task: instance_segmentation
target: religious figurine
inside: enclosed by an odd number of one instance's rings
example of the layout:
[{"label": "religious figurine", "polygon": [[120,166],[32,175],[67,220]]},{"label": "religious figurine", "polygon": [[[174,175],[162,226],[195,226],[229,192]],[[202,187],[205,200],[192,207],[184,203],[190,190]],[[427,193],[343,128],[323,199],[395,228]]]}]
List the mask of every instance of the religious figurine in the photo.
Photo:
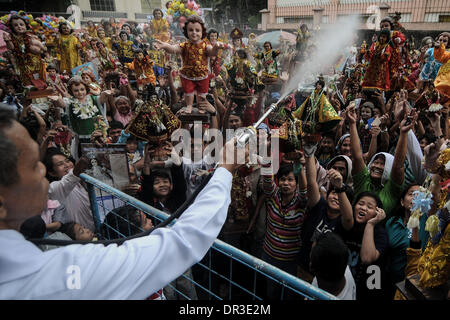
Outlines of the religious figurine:
[{"label": "religious figurine", "polygon": [[67,87],[64,81],[62,80],[68,80],[68,77],[63,76],[57,73],[57,68],[53,65],[48,65],[47,69],[46,67],[47,72],[47,76],[46,78],[48,86],[54,89],[60,95],[64,97],[68,97],[70,96],[68,92]]},{"label": "religious figurine", "polygon": [[[219,50],[216,56],[210,57],[210,69],[211,73],[215,77],[219,76],[221,70],[222,64],[222,59],[223,49],[227,49],[230,47],[226,44],[224,44],[224,48]],[[218,31],[214,29],[210,29],[207,34],[207,38],[210,44],[213,46],[219,41],[218,35],[219,37],[219,35]]]},{"label": "religious figurine", "polygon": [[126,31],[122,30],[119,34],[119,36],[120,40],[118,42],[114,43],[114,46],[118,53],[119,61],[122,63],[130,63],[133,61],[134,57],[133,50],[137,49],[136,48],[136,47],[130,39],[129,41],[129,35]]},{"label": "religious figurine", "polygon": [[150,23],[150,27],[153,38],[164,42],[168,42],[170,40],[169,31],[169,25],[168,21],[164,18],[163,19],[163,14],[162,10],[157,8],[153,10],[153,14],[154,18]]},{"label": "religious figurine", "polygon": [[311,36],[307,26],[306,24],[301,24],[299,28],[297,29],[296,44],[297,55],[295,60],[298,61],[303,61],[305,57],[306,50],[308,45],[308,42]]},{"label": "religious figurine", "polygon": [[6,43],[8,49],[12,52],[14,57],[13,64],[15,69],[21,80],[23,86],[33,85],[41,89],[45,89],[46,74],[45,65],[40,55],[42,52],[46,51],[46,48],[28,28],[26,19],[18,15],[12,15],[9,20],[8,24],[12,34],[6,33],[4,35],[4,40]]},{"label": "religious figurine", "polygon": [[237,50],[240,49],[247,49],[242,39],[243,35],[242,31],[238,28],[234,28],[230,33],[230,37],[232,40],[233,55],[234,54],[236,54]]},{"label": "religious figurine", "polygon": [[80,75],[83,81],[88,85],[89,91],[88,93],[93,95],[98,96],[101,94],[101,89],[100,85],[96,83],[96,79],[94,75],[91,70],[87,69],[82,71]]},{"label": "religious figurine", "polygon": [[435,87],[441,94],[447,98],[450,98],[450,52],[446,50],[449,46],[450,40],[450,33],[444,31],[439,37],[440,42],[436,42],[434,49],[434,57],[438,62],[442,63],[434,82]]},{"label": "religious figurine", "polygon": [[146,85],[150,84],[156,87],[156,79],[153,68],[154,63],[149,56],[144,55],[144,51],[138,48],[135,52],[135,56],[134,60],[130,63],[125,65],[127,68],[135,72],[137,81],[138,88],[141,92]]},{"label": "religious figurine", "polygon": [[59,54],[60,68],[60,72],[67,71],[65,72],[71,73],[74,68],[82,64],[78,51],[81,49],[81,45],[78,40],[75,36],[71,34],[73,31],[67,22],[62,22],[59,26],[59,31],[60,35],[57,41],[57,49]]},{"label": "religious figurine", "polygon": [[262,61],[262,65],[264,69],[262,73],[261,81],[265,83],[273,83],[278,81],[279,72],[278,69],[276,58],[280,53],[280,50],[273,50],[271,42],[264,42],[264,52],[258,53],[253,56]]},{"label": "religious figurine", "polygon": [[387,41],[391,49],[389,65],[389,69],[390,87],[388,90],[397,90],[401,88],[401,80],[403,66],[402,59],[402,52],[404,49],[406,38],[404,34],[400,31],[395,29],[398,24],[398,19],[397,21],[397,25],[391,17],[386,17],[381,20],[380,25],[381,31],[386,30],[390,32],[389,38]]},{"label": "religious figurine", "polygon": [[110,51],[112,48],[112,42],[111,38],[106,36],[105,30],[101,27],[100,26],[97,30],[98,38]]},{"label": "religious figurine", "polygon": [[[191,113],[194,97],[195,90],[199,96],[207,96],[209,89],[209,63],[208,58],[217,55],[218,49],[223,48],[223,44],[218,42],[212,47],[206,39],[206,31],[203,20],[199,17],[194,15],[189,17],[184,27],[184,33],[188,40],[178,45],[171,45],[156,39],[155,44],[156,49],[162,49],[170,53],[176,53],[181,54],[183,61],[183,66],[180,71],[180,76],[184,92],[184,96],[186,107],[185,113]],[[199,112],[205,112],[201,110]]]},{"label": "religious figurine", "polygon": [[231,63],[225,66],[228,73],[230,83],[233,89],[233,94],[236,96],[247,96],[251,95],[250,90],[255,89],[262,88],[264,85],[260,81],[258,77],[257,72],[248,59],[246,51],[242,49],[239,49],[233,59]]},{"label": "religious figurine", "polygon": [[87,30],[90,37],[96,38],[98,37],[97,30],[97,29],[93,21],[91,20],[90,19],[87,23]]},{"label": "religious figurine", "polygon": [[100,63],[100,69],[106,72],[116,71],[118,61],[114,54],[111,50],[107,48],[103,42],[98,42],[97,45],[97,58],[99,59]]},{"label": "religious figurine", "polygon": [[181,127],[181,123],[166,105],[162,104],[160,100],[157,97],[155,91],[149,100],[149,101],[140,105],[136,109],[136,116],[127,126],[126,131],[138,138],[148,142],[152,145],[158,146],[169,140],[173,132]]},{"label": "religious figurine", "polygon": [[302,121],[302,131],[316,138],[320,139],[320,134],[331,130],[338,124],[341,119],[333,107],[328,100],[325,93],[325,82],[322,80],[318,80],[315,85],[315,89],[307,99],[302,104],[297,110],[292,113],[295,118]]},{"label": "religious figurine", "polygon": [[365,73],[362,85],[363,89],[387,91],[390,90],[390,71],[389,64],[392,54],[392,49],[389,45],[390,38],[390,34],[389,30],[382,30],[377,41],[373,43],[369,51],[366,55],[366,59],[369,63]]},{"label": "religious figurine", "polygon": [[150,44],[150,48],[147,52],[149,57],[154,63],[153,69],[154,69],[155,76],[157,77],[161,76],[165,74],[165,69],[166,61],[165,52],[161,50],[155,50],[153,44]]}]

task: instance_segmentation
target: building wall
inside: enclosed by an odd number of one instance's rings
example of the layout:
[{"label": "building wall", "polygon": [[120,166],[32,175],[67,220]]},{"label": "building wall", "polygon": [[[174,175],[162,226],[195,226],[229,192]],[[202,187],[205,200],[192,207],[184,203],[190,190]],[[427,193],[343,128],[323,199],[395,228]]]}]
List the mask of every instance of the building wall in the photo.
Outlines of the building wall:
[{"label": "building wall", "polygon": [[[149,0],[150,6],[149,10],[146,0],[115,0],[115,12],[92,12],[89,0],[77,0],[73,2],[80,7],[81,11],[85,11],[86,13],[82,18],[82,22],[87,22],[87,20],[93,20],[94,22],[98,22],[102,20],[111,16],[115,16],[116,20],[123,19],[140,22],[147,22],[147,16],[156,8],[161,8],[168,1],[164,0]],[[136,14],[138,15],[136,18]]]},{"label": "building wall", "polygon": [[[312,9],[323,8],[320,27],[326,28],[326,25],[335,22],[345,15],[352,15],[356,14],[361,15],[361,29],[369,29],[371,26],[366,23],[368,18],[372,15],[377,15],[382,18],[386,15],[392,15],[396,12],[402,13],[402,18],[400,21],[406,29],[415,30],[450,30],[450,0],[359,0],[267,0],[269,15],[267,29],[293,29],[297,28],[300,22],[306,23],[311,27],[318,27],[313,22],[314,13]],[[383,10],[378,9],[386,3],[390,8]]]}]

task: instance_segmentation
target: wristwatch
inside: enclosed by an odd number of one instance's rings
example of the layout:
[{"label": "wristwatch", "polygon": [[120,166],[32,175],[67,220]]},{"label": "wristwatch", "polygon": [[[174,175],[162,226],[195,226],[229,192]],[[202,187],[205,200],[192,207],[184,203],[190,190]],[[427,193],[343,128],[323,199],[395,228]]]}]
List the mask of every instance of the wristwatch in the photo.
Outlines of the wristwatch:
[{"label": "wristwatch", "polygon": [[346,191],[347,189],[347,185],[345,184],[343,184],[341,188],[336,188],[335,186],[334,191],[337,193],[342,193]]}]

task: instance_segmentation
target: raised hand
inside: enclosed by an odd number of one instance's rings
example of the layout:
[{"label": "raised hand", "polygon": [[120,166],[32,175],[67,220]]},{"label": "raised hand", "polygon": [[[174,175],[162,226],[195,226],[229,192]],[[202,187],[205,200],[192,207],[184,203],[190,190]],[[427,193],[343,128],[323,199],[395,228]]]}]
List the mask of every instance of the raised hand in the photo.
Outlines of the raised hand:
[{"label": "raised hand", "polygon": [[106,143],[106,141],[104,141],[103,134],[101,130],[95,130],[91,135],[91,139],[90,137],[91,143],[94,143],[97,147],[101,147],[105,145]]},{"label": "raised hand", "polygon": [[373,124],[370,130],[371,137],[372,136],[378,136],[380,134],[381,130],[382,129],[378,126],[374,125]]},{"label": "raised hand", "polygon": [[164,43],[161,41],[157,39],[154,39],[153,45],[156,50],[158,50],[162,49]]},{"label": "raised hand", "polygon": [[379,118],[380,120],[380,127],[385,128],[388,126],[389,119],[389,115],[387,113],[383,115]]},{"label": "raised hand", "polygon": [[330,182],[333,187],[338,188],[342,188],[343,184],[343,178],[341,174],[341,173],[334,169],[330,169],[327,174]]},{"label": "raised hand", "polygon": [[430,122],[433,128],[437,128],[440,124],[441,115],[439,113],[435,112],[428,112],[427,115],[426,115]]},{"label": "raised hand", "polygon": [[81,173],[82,173],[87,169],[89,168],[90,163],[88,158],[84,156],[82,156],[77,162],[74,167],[73,170],[73,174],[78,177],[79,177]]},{"label": "raised hand", "polygon": [[3,39],[5,42],[10,41],[12,41],[10,33],[6,32],[4,32],[3,35]]},{"label": "raised hand", "polygon": [[354,106],[350,107],[348,107],[346,111],[346,117],[348,120],[349,124],[356,124],[357,122],[357,116],[356,111]]},{"label": "raised hand", "polygon": [[380,208],[377,207],[376,210],[376,216],[368,221],[367,224],[370,224],[375,225],[385,219],[386,215],[384,210]]},{"label": "raised hand", "polygon": [[424,167],[428,172],[435,173],[437,167],[439,167],[439,163],[438,165],[437,160],[438,159],[440,155],[440,151],[439,151],[442,145],[443,139],[437,139],[435,142],[428,145],[424,148]]},{"label": "raised hand", "polygon": [[411,129],[413,128],[418,117],[418,113],[416,113],[415,109],[412,109],[409,115],[407,114],[405,114],[405,116],[401,123],[400,124],[400,132],[402,133],[406,133]]}]

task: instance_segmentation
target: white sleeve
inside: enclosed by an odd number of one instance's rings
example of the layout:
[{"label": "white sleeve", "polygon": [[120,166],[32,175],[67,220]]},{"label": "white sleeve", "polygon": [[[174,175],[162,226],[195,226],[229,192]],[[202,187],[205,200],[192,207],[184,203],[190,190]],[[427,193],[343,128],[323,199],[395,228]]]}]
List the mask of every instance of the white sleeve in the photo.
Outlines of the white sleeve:
[{"label": "white sleeve", "polygon": [[69,173],[64,176],[61,180],[50,183],[49,190],[49,199],[53,200],[57,200],[63,202],[81,180],[80,178],[75,176],[72,169]]},{"label": "white sleeve", "polygon": [[[56,267],[61,277],[67,278],[65,271],[69,265],[75,265],[79,267],[81,277],[81,285],[79,290],[65,290],[58,292],[58,297],[48,296],[43,298],[61,299],[144,299],[165,286],[178,277],[187,269],[202,259],[218,235],[226,219],[230,198],[232,176],[225,168],[218,168],[210,181],[194,202],[183,214],[171,228],[161,228],[154,231],[151,235],[127,241],[122,246],[112,245],[107,246],[91,244],[87,245],[74,245],[54,250],[52,257],[44,268],[49,267],[45,273],[52,272]],[[55,282],[60,277],[53,273]],[[56,256],[55,251],[60,251]]]},{"label": "white sleeve", "polygon": [[421,149],[420,144],[412,130],[408,131],[407,149],[407,153],[406,155],[411,167],[412,173],[416,179],[417,183],[421,185],[425,180],[427,175],[427,171],[424,168],[422,164],[423,154]]}]

